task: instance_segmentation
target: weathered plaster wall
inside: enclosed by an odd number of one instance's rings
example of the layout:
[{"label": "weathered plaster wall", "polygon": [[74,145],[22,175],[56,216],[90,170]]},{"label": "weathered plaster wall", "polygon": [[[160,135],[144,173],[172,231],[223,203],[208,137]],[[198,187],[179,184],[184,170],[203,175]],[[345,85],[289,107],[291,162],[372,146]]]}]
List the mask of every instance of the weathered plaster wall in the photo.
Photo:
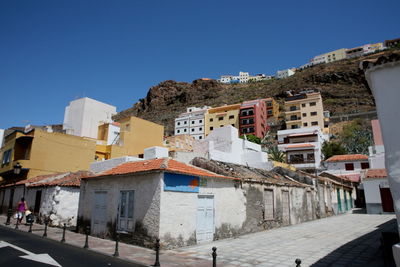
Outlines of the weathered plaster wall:
[{"label": "weathered plaster wall", "polygon": [[148,241],[158,236],[159,232],[160,203],[161,173],[151,173],[144,175],[127,175],[115,176],[107,178],[97,178],[83,179],[81,183],[81,189],[78,216],[78,229],[82,230],[83,226],[91,224],[93,213],[94,197],[95,191],[107,191],[107,205],[106,209],[107,227],[106,232],[102,233],[91,232],[92,234],[102,236],[110,236],[114,234],[118,209],[120,194],[120,190],[134,190],[134,214],[135,228],[134,232],[123,236],[124,241],[146,246]]},{"label": "weathered plaster wall", "polygon": [[67,226],[76,226],[79,201],[79,197],[80,189],[75,187],[64,187],[52,186],[50,187],[36,187],[28,188],[26,196],[30,204],[31,210],[33,210],[36,196],[36,192],[40,190],[42,191],[41,199],[41,203],[39,213],[39,218],[42,219],[49,217],[50,219],[50,224],[56,226],[62,226],[65,222]]},{"label": "weathered plaster wall", "polygon": [[246,217],[245,203],[246,201],[244,193],[241,189],[236,187],[233,180],[207,178],[206,185],[203,181],[199,189],[199,193],[177,192],[169,191],[162,191],[161,196],[160,233],[161,240],[165,246],[172,247],[196,244],[196,235],[197,203],[199,195],[210,195],[214,196],[214,227],[215,229],[214,238],[229,237],[236,234],[240,229]]}]

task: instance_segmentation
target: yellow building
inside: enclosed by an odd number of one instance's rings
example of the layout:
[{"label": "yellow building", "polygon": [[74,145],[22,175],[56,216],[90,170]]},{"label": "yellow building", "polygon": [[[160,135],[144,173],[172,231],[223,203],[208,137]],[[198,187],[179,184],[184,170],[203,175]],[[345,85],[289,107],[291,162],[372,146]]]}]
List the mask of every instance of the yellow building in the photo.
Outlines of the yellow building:
[{"label": "yellow building", "polygon": [[340,60],[346,58],[346,48],[341,48],[343,49],[340,49],[323,54],[322,56],[325,56],[326,62],[327,63]]},{"label": "yellow building", "polygon": [[[16,130],[6,136],[4,145],[0,150],[1,162],[0,175],[3,180],[12,181],[58,172],[89,170],[89,164],[94,161],[96,145],[96,141],[91,139],[54,132],[48,132],[39,128],[35,128],[27,132]],[[14,167],[18,162],[22,167],[20,174],[14,174]]]},{"label": "yellow building", "polygon": [[169,151],[193,151],[193,146],[196,141],[194,137],[190,135],[186,134],[184,135],[179,135],[169,136],[165,138],[165,146],[168,147]]},{"label": "yellow building", "polygon": [[275,100],[274,98],[268,98],[264,99],[266,103],[267,114],[267,118],[275,117],[273,118],[277,119],[278,118],[280,113],[279,110],[279,105]]},{"label": "yellow building", "polygon": [[329,132],[329,126],[325,122],[323,109],[322,98],[319,92],[314,92],[312,93],[302,93],[297,95],[291,96],[285,99],[285,118],[287,129],[294,129],[298,128],[315,126],[319,126],[324,133]]},{"label": "yellow building", "polygon": [[143,157],[144,149],[153,146],[163,146],[164,126],[142,119],[135,117],[129,117],[119,120],[119,139],[111,143],[107,142],[110,124],[102,125],[99,126],[99,139],[96,148],[96,159],[99,160],[108,159],[125,156],[132,156]]},{"label": "yellow building", "polygon": [[230,125],[234,127],[239,128],[239,116],[240,104],[235,104],[231,105],[227,105],[208,109],[208,113],[205,114],[205,133],[206,137],[213,129],[220,128],[225,126]]}]

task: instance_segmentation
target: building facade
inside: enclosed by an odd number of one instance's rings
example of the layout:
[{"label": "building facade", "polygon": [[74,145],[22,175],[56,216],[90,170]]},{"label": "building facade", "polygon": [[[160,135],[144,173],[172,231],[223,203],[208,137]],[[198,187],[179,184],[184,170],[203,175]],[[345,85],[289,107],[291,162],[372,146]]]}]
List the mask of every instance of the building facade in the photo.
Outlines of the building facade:
[{"label": "building facade", "polygon": [[330,126],[325,124],[323,107],[322,98],[319,92],[311,92],[309,93],[302,93],[288,97],[285,100],[284,107],[285,105],[285,117],[286,125],[287,129],[293,129],[307,127],[316,126],[320,127],[322,131],[327,132]]},{"label": "building facade", "polygon": [[278,149],[286,153],[286,163],[292,165],[298,169],[309,170],[315,170],[320,169],[321,165],[322,157],[322,145],[324,141],[328,140],[328,136],[323,134],[320,128],[316,126],[312,127],[305,127],[296,129],[282,130],[277,132],[278,138]]},{"label": "building facade", "polygon": [[241,104],[234,104],[232,105],[227,105],[208,109],[208,113],[205,114],[205,136],[206,136],[215,129],[224,127],[225,126],[230,125],[238,129],[239,129],[239,113]]},{"label": "building facade", "polygon": [[130,156],[143,157],[145,148],[156,146],[163,146],[164,130],[163,126],[134,116],[120,119],[119,122],[119,138],[113,138],[118,140],[109,145],[105,144],[105,140],[98,140],[96,147],[96,156],[97,160],[106,160],[126,156]]},{"label": "building facade", "polygon": [[103,123],[112,122],[112,117],[116,112],[116,107],[93,99],[85,97],[70,102],[70,103],[65,109],[63,128],[66,132],[68,134],[84,137],[88,137],[96,139],[98,134],[98,126]]},{"label": "building facade", "polygon": [[279,114],[280,116],[279,105],[274,98],[265,98],[267,99],[262,99],[265,101],[267,114],[266,115],[267,119],[271,118],[272,117],[278,120]]},{"label": "building facade", "polygon": [[[0,154],[2,157],[2,162],[0,170],[0,176],[6,181],[15,181],[23,179],[30,178],[40,175],[44,175],[59,172],[89,170],[89,164],[95,159],[96,141],[91,139],[60,133],[46,131],[39,128],[34,128],[27,132],[16,130],[5,137],[5,144],[0,150]],[[13,172],[14,167],[18,163],[23,167],[18,175]]]},{"label": "building facade", "polygon": [[200,140],[205,138],[205,115],[210,107],[206,106],[201,108],[193,107],[188,107],[186,112],[179,115],[175,120],[175,135],[188,135],[192,136],[195,140]]},{"label": "building facade", "polygon": [[345,177],[349,179],[353,182],[360,182],[361,172],[366,170],[370,168],[369,162],[368,160],[368,156],[359,154],[349,154],[347,155],[336,155],[331,157],[325,161],[326,167],[327,168],[326,172],[340,177]]},{"label": "building facade", "polygon": [[277,71],[276,76],[274,76],[278,79],[282,79],[287,78],[295,74],[295,68],[290,68],[292,69],[281,70]]},{"label": "building facade", "polygon": [[246,101],[241,104],[239,115],[239,135],[247,134],[251,134],[263,139],[268,128],[267,121],[267,117],[266,100],[253,100],[251,101]]}]

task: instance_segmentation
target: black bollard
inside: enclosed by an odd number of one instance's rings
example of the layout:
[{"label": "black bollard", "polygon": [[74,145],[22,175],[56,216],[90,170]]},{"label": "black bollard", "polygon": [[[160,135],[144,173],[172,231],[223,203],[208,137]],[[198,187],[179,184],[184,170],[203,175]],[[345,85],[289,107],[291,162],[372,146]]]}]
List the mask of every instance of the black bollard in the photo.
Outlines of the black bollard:
[{"label": "black bollard", "polygon": [[30,222],[29,227],[29,228],[28,232],[31,233],[32,233],[32,230],[33,222]]},{"label": "black bollard", "polygon": [[89,249],[88,238],[90,231],[90,227],[88,226],[86,226],[86,230],[85,232],[86,236],[85,243],[83,248],[87,249],[88,247]]},{"label": "black bollard", "polygon": [[115,247],[115,251],[113,255],[114,257],[118,257],[119,255],[119,247],[118,249],[119,241],[119,233],[116,233],[116,238],[115,242],[116,240]]},{"label": "black bollard", "polygon": [[5,225],[10,225],[10,222],[12,214],[12,209],[8,209],[7,215],[7,219]]},{"label": "black bollard", "polygon": [[296,259],[295,261],[296,265],[296,267],[301,267],[301,260],[300,259]]},{"label": "black bollard", "polygon": [[17,220],[16,224],[15,229],[19,229],[18,225],[19,227],[19,216],[17,216]]},{"label": "black bollard", "polygon": [[215,247],[213,247],[212,249],[213,253],[212,251],[213,263],[213,267],[216,267],[216,261],[217,253],[216,252],[217,248]]},{"label": "black bollard", "polygon": [[48,221],[46,218],[45,223],[45,227],[43,235],[43,237],[47,237],[47,231]]},{"label": "black bollard", "polygon": [[66,223],[64,223],[63,227],[63,231],[62,238],[60,242],[64,243],[65,241],[65,235],[66,227]]},{"label": "black bollard", "polygon": [[155,262],[153,266],[159,267],[160,266],[159,257],[160,241],[160,239],[158,238],[156,238],[155,248],[156,254],[156,258]]}]

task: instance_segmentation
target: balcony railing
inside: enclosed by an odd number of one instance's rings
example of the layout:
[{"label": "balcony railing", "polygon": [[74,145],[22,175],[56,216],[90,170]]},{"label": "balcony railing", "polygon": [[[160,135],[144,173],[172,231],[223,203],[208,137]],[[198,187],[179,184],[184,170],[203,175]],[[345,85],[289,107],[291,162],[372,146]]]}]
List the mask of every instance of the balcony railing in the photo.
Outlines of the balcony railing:
[{"label": "balcony railing", "polygon": [[315,160],[294,160],[290,161],[289,159],[288,163],[291,164],[302,164],[315,163]]},{"label": "balcony railing", "polygon": [[299,117],[289,117],[291,118],[286,118],[286,121],[294,121],[301,120],[301,118]]}]

